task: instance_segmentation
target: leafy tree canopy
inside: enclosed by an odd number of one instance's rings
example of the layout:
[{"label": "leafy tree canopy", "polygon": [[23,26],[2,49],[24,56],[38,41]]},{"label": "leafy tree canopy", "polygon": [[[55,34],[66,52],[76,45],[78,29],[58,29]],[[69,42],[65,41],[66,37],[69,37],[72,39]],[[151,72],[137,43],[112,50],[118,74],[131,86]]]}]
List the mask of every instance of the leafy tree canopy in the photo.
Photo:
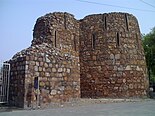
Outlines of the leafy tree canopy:
[{"label": "leafy tree canopy", "polygon": [[151,32],[145,35],[143,35],[143,45],[145,53],[147,66],[150,79],[151,84],[152,83],[155,83],[155,26],[151,31]]}]

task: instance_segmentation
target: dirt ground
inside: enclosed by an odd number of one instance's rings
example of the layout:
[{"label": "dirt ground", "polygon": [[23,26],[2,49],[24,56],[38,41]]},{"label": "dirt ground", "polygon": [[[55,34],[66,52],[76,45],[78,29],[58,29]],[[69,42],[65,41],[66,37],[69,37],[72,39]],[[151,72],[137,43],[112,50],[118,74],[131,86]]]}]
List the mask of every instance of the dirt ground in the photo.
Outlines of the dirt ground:
[{"label": "dirt ground", "polygon": [[14,109],[5,109],[7,110],[1,108],[0,116],[155,116],[155,100],[151,99],[82,99],[78,101],[78,102],[66,105],[62,105],[59,107],[52,108],[48,109],[28,110]]}]

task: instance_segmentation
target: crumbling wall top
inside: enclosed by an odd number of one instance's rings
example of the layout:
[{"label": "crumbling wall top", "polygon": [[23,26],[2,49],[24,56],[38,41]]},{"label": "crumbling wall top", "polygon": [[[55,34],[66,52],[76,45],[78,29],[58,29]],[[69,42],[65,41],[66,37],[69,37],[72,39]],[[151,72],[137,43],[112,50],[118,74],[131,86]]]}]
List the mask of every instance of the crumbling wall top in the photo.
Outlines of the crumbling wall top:
[{"label": "crumbling wall top", "polygon": [[61,31],[65,32],[67,30],[71,32],[76,32],[74,31],[78,30],[78,21],[73,17],[75,16],[66,12],[55,12],[53,13],[49,13],[45,15],[40,17],[41,18],[38,18],[34,27],[33,34],[33,38],[32,45],[39,44],[43,43],[43,42],[52,44],[54,41],[54,39],[56,35],[56,33]]}]

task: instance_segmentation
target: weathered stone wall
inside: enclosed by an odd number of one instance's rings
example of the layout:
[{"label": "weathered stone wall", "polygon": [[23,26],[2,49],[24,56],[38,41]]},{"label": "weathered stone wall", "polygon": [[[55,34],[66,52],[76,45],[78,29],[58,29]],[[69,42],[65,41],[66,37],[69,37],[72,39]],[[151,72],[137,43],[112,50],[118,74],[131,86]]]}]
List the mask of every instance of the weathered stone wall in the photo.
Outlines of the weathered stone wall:
[{"label": "weathered stone wall", "polygon": [[[38,18],[34,27],[33,38],[31,46],[29,48],[25,49],[18,53],[10,60],[11,66],[10,96],[10,103],[13,105],[26,108],[31,107],[35,108],[38,104],[42,107],[48,107],[53,103],[57,103],[61,104],[82,97],[90,98],[107,97],[140,97],[146,95],[147,83],[146,67],[143,48],[142,47],[140,32],[137,20],[134,16],[124,13],[115,13],[91,15],[79,21],[74,18],[74,16],[68,13],[54,12]],[[39,92],[36,88],[34,82],[35,78],[39,78]],[[39,94],[39,99],[37,94],[37,93]]]},{"label": "weathered stone wall", "polygon": [[49,43],[53,45],[53,47],[59,48],[61,50],[68,48],[73,50],[73,53],[75,50],[78,54],[79,36],[79,24],[77,20],[75,19],[73,15],[67,13],[55,12],[56,13],[51,13],[37,19],[37,21],[34,27],[34,31],[33,36],[32,45],[40,44],[44,42],[45,43]]},{"label": "weathered stone wall", "polygon": [[[72,56],[74,55],[67,56],[65,52],[62,53],[62,52],[56,49],[53,49],[47,46],[46,47],[42,52],[37,52],[37,48],[43,48],[43,46],[41,45],[37,46],[36,44],[36,49],[33,49],[33,56],[27,56],[26,69],[27,70],[26,75],[26,90],[29,90],[29,85],[33,85],[34,79],[35,77],[39,77],[40,83],[40,102],[41,106],[43,106],[52,102],[53,103],[60,103],[67,102],[73,98],[79,98],[80,94],[80,89],[79,70],[78,65],[77,60],[78,62],[78,57]],[[34,101],[30,101],[35,105],[37,100],[34,95]],[[29,91],[27,91],[26,94],[29,94]],[[25,100],[28,102],[29,102],[29,100]],[[35,95],[35,93],[32,94]]]},{"label": "weathered stone wall", "polygon": [[[39,77],[39,104],[42,107],[46,107],[52,103],[62,103],[71,101],[80,97],[80,77],[79,56],[79,52],[78,48],[79,44],[79,26],[78,21],[75,20],[73,16],[67,13],[51,13],[53,14],[48,14],[38,19],[34,28],[34,32],[33,34],[34,38],[30,47],[18,53],[13,57],[12,61],[19,62],[15,60],[21,57],[25,57],[25,74],[22,75],[25,77],[25,84],[24,88],[25,92],[24,99],[24,107],[37,107],[37,91],[34,86],[34,78]],[[13,81],[16,81],[16,77],[20,75],[16,74]],[[15,73],[18,69],[14,70],[11,71]],[[14,88],[15,86],[10,87]]]},{"label": "weathered stone wall", "polygon": [[11,65],[10,66],[11,71],[10,74],[10,85],[9,89],[10,87],[9,94],[9,101],[10,105],[19,107],[23,107],[24,103],[25,87],[25,66],[26,62],[25,61],[25,57],[18,57],[18,58],[11,61],[10,62]]},{"label": "weathered stone wall", "polygon": [[138,97],[146,95],[147,82],[146,67],[144,53],[141,41],[141,37],[139,27],[137,21],[135,17],[129,14],[121,13],[110,13],[108,14],[102,14],[92,15],[88,16],[81,20],[80,25],[80,55],[81,77],[80,75],[81,81],[81,96],[84,97],[96,98],[97,97],[110,97],[114,98],[127,97]]}]

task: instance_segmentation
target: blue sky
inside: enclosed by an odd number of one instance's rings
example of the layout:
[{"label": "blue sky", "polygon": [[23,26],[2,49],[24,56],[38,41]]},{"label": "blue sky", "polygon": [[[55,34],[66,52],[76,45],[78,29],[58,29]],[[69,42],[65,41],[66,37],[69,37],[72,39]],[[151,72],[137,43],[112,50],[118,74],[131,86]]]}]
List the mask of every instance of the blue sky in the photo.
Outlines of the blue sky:
[{"label": "blue sky", "polygon": [[[137,17],[140,27],[141,33],[145,33],[146,34],[151,31],[151,30],[155,25],[155,6],[155,0],[84,0],[86,1],[99,3],[101,4],[94,4],[86,2],[81,2],[77,0],[0,0],[0,36],[1,34],[0,41],[0,60],[7,60],[11,58],[15,53],[20,51],[30,46],[31,42],[33,38],[32,36],[33,30],[34,25],[38,17],[45,15],[46,13],[58,11],[67,12],[74,14],[75,18],[80,19],[81,19],[87,15],[92,14],[104,13],[115,12],[127,12],[132,14]],[[140,10],[136,10],[123,8],[108,6],[108,5],[120,6],[138,9],[142,9]],[[154,6],[151,6],[144,3],[145,2],[146,2]],[[149,11],[141,11],[143,10],[151,10]]]}]

